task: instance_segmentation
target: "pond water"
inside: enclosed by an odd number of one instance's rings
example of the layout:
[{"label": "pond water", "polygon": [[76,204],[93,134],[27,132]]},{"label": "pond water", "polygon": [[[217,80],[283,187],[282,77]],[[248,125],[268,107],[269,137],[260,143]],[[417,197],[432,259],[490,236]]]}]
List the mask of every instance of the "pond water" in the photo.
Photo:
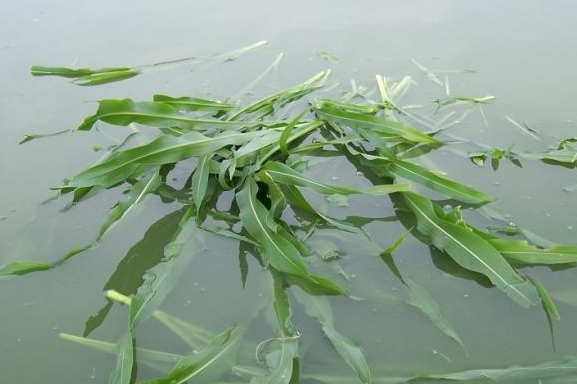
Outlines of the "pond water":
[{"label": "pond water", "polygon": [[[255,0],[210,2],[186,1],[29,1],[1,0],[0,47],[0,170],[5,184],[0,190],[0,265],[17,260],[55,260],[72,248],[87,244],[123,190],[97,196],[67,211],[68,197],[45,203],[53,195],[49,189],[103,156],[93,146],[107,147],[124,136],[128,128],[109,127],[102,132],[63,135],[18,145],[24,134],[49,132],[76,127],[80,120],[94,111],[96,99],[117,98],[149,99],[153,93],[206,96],[222,99],[238,93],[262,73],[281,51],[286,54],[276,70],[242,98],[248,101],[303,80],[330,66],[341,90],[350,90],[349,81],[373,88],[376,73],[397,81],[408,74],[417,82],[404,100],[407,104],[429,102],[444,96],[444,89],[430,82],[411,59],[433,69],[474,69],[477,73],[447,73],[453,94],[472,96],[496,95],[496,102],[483,107],[486,123],[477,108],[450,132],[473,142],[506,148],[514,144],[519,151],[545,151],[546,147],[509,123],[504,116],[527,122],[550,139],[576,136],[577,114],[574,107],[577,57],[574,1],[411,1],[314,1],[267,2]],[[350,235],[325,228],[310,239],[320,245],[329,240],[337,244],[349,282],[340,280],[357,299],[331,298],[338,330],[362,346],[375,378],[396,377],[535,364],[577,355],[577,291],[574,268],[527,267],[521,270],[538,277],[556,299],[562,318],[551,327],[542,308],[524,309],[477,276],[467,275],[445,256],[409,236],[394,256],[400,270],[423,286],[434,297],[462,340],[466,350],[444,335],[415,308],[398,299],[406,297],[405,288],[384,263]],[[135,293],[144,272],[162,259],[162,251],[182,214],[177,203],[165,203],[152,194],[108,234],[101,244],[54,270],[0,279],[0,383],[105,383],[117,357],[58,338],[62,332],[116,343],[126,328],[126,308],[107,302],[102,291],[114,289],[128,295]],[[491,207],[514,223],[555,243],[577,244],[577,192],[564,192],[564,187],[577,184],[574,169],[528,160],[520,168],[504,160],[496,172],[488,164],[482,168],[443,148],[426,159],[452,177],[496,196]],[[247,253],[248,277],[243,288],[238,257],[246,253],[236,240],[207,235],[205,252],[199,253],[160,309],[214,333],[252,318],[259,307],[271,301],[270,275]],[[32,78],[28,72],[31,64],[86,67],[141,64],[228,51],[265,39],[270,43],[229,62],[200,66],[182,65],[166,70],[150,71],[132,79],[96,87],[77,87],[58,77]],[[294,321],[302,335],[301,383],[317,383],[313,375],[341,376],[341,382],[359,382],[322,335],[317,323],[295,304]],[[352,198],[347,208],[328,207],[335,217],[360,216],[379,218],[365,228],[384,249],[407,230],[397,220],[389,198]],[[190,348],[157,321],[151,319],[135,331],[137,346],[185,355]],[[349,185],[369,185],[353,167],[331,161],[320,164],[313,175],[330,182],[332,176]],[[267,309],[253,320],[247,336],[249,350],[258,342],[277,336]],[[156,377],[159,372],[139,363],[138,379]],[[318,56],[317,51],[331,52],[341,63],[332,63]],[[480,215],[471,214],[470,220],[481,227],[492,224]],[[185,183],[185,170],[173,171],[174,185]],[[258,365],[249,353],[241,363]],[[576,376],[553,382],[562,383],[577,382]],[[499,382],[540,383],[532,379]]]}]

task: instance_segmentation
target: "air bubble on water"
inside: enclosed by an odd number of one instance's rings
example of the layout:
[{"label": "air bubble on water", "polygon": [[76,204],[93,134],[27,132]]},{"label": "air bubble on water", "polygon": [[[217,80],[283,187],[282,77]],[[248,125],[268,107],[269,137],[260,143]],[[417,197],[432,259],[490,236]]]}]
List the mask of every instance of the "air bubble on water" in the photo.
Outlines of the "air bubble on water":
[{"label": "air bubble on water", "polygon": [[495,181],[494,184],[496,186],[498,186],[502,184],[498,181]]},{"label": "air bubble on water", "polygon": [[463,297],[468,298],[469,296],[469,294],[463,294]]},{"label": "air bubble on water", "polygon": [[356,274],[351,274],[350,277],[352,278],[356,278]]},{"label": "air bubble on water", "polygon": [[263,296],[263,294],[262,293],[258,293],[258,297],[262,298]]},{"label": "air bubble on water", "polygon": [[193,285],[194,286],[196,287],[200,284],[198,282],[194,282]]},{"label": "air bubble on water", "polygon": [[187,300],[185,304],[186,306],[190,306],[191,305],[191,301],[189,300]]},{"label": "air bubble on water", "polygon": [[96,375],[90,375],[90,380],[94,380],[96,377]]},{"label": "air bubble on water", "polygon": [[17,338],[16,342],[17,340],[17,343],[21,343],[22,341],[22,339],[21,338]]},{"label": "air bubble on water", "polygon": [[334,181],[340,180],[339,179],[339,178],[335,176],[334,175],[331,179]]},{"label": "air bubble on water", "polygon": [[573,226],[567,226],[568,231],[569,230],[572,230],[573,228]]},{"label": "air bubble on water", "polygon": [[395,292],[399,289],[396,287],[397,286],[393,287],[390,289],[394,292]]},{"label": "air bubble on water", "polygon": [[206,290],[206,288],[202,288],[201,287],[200,292],[205,292]]},{"label": "air bubble on water", "polygon": [[379,312],[378,311],[378,309],[376,308],[372,308],[372,312],[375,313]]}]

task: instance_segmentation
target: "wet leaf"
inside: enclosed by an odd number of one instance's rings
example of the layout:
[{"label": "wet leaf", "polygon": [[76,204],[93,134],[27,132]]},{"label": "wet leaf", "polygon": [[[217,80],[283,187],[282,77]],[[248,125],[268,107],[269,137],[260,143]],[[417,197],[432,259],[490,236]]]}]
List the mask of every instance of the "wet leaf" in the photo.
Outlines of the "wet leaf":
[{"label": "wet leaf", "polygon": [[180,97],[173,97],[161,94],[156,94],[152,97],[155,102],[159,102],[170,105],[181,111],[188,111],[186,112],[196,111],[225,112],[230,110],[235,107],[234,105],[225,103],[219,101],[195,97],[190,97],[186,96]]},{"label": "wet leaf", "polygon": [[439,143],[436,139],[410,126],[370,114],[354,112],[340,108],[330,101],[325,100],[320,102],[315,106],[315,110],[318,116],[323,119],[335,123],[340,124],[354,128],[361,128],[368,129],[386,138],[393,139],[401,138],[408,141],[435,145]]},{"label": "wet leaf", "polygon": [[34,272],[48,270],[54,267],[54,264],[42,262],[33,262],[35,261],[27,262],[12,262],[5,265],[0,268],[0,276],[9,275],[23,275]]},{"label": "wet leaf", "polygon": [[115,67],[94,69],[84,68],[75,69],[63,67],[50,67],[33,65],[30,72],[34,76],[58,76],[63,77],[74,78],[88,76],[98,74],[103,74],[113,72],[118,72],[127,71],[132,68],[126,67]]},{"label": "wet leaf", "polygon": [[140,71],[131,69],[126,69],[124,70],[112,71],[100,73],[96,73],[84,76],[76,77],[73,81],[74,84],[82,86],[90,86],[101,85],[110,83],[120,81],[134,77],[140,74]]},{"label": "wet leaf", "polygon": [[260,136],[263,132],[234,133],[226,132],[215,137],[208,137],[196,132],[191,132],[178,137],[167,135],[162,135],[156,139],[146,144],[116,153],[105,160],[83,171],[71,178],[65,187],[86,187],[95,185],[110,186],[126,179],[141,165],[157,165],[173,163],[192,157],[210,154],[217,150],[230,145],[238,145]]},{"label": "wet leaf", "polygon": [[569,245],[556,245],[548,249],[540,248],[531,245],[526,241],[520,240],[494,238],[487,241],[506,258],[509,262],[517,264],[538,265],[553,265],[560,264],[577,263],[577,246]]},{"label": "wet leaf", "polygon": [[263,168],[274,180],[280,183],[310,188],[318,193],[331,195],[335,194],[340,195],[365,194],[376,195],[384,195],[401,191],[406,191],[409,185],[403,184],[386,184],[359,189],[355,188],[321,183],[305,176],[286,165],[279,162],[268,161]]},{"label": "wet leaf", "polygon": [[473,188],[431,171],[415,163],[396,159],[390,162],[388,169],[393,173],[399,176],[420,184],[448,197],[461,201],[473,204],[481,204],[493,201],[492,197],[484,193]]},{"label": "wet leaf", "polygon": [[220,119],[198,118],[181,112],[174,106],[165,102],[147,101],[136,102],[130,99],[108,99],[99,101],[99,105],[95,114],[84,119],[77,129],[81,131],[90,130],[97,121],[102,121],[109,124],[120,126],[126,126],[132,123],[136,123],[161,128],[178,128],[187,130],[211,128],[216,126],[225,129],[237,129],[243,127],[249,127],[258,125],[263,123],[257,122],[242,122],[224,121]]},{"label": "wet leaf", "polygon": [[[319,279],[315,276],[310,274],[305,265],[301,253],[286,237],[291,236],[286,233],[282,236],[272,230],[267,223],[268,211],[264,205],[257,198],[258,187],[256,183],[253,179],[248,179],[243,187],[236,195],[236,200],[240,210],[240,217],[244,227],[259,244],[263,249],[261,255],[275,270],[293,275],[315,285],[321,285],[330,291],[339,286],[333,283],[329,285],[325,279]],[[343,289],[339,289],[336,293],[341,293]]]}]

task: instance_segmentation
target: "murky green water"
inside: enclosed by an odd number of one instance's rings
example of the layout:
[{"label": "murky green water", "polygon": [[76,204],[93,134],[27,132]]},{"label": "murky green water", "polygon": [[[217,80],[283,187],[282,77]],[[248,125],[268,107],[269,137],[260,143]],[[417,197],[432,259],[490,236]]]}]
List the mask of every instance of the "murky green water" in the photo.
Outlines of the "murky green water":
[{"label": "murky green water", "polygon": [[[101,157],[90,148],[114,143],[99,132],[55,137],[17,146],[24,133],[45,133],[73,127],[94,109],[95,99],[127,97],[144,100],[154,93],[210,95],[221,99],[242,90],[283,51],[286,55],[278,70],[255,90],[257,96],[304,79],[330,65],[336,79],[372,86],[376,72],[395,79],[411,74],[419,83],[406,101],[431,101],[442,95],[411,62],[411,57],[432,68],[474,68],[479,73],[450,75],[453,93],[479,96],[489,93],[497,96],[498,102],[485,108],[488,127],[477,112],[451,131],[476,143],[541,151],[543,146],[504,121],[505,114],[529,122],[539,130],[558,137],[576,136],[577,116],[574,108],[577,52],[573,1],[541,2],[537,1],[481,2],[444,1],[284,2],[244,1],[207,2],[21,1],[1,0],[0,27],[0,171],[4,183],[0,191],[0,264],[19,259],[54,260],[66,251],[89,242],[118,195],[100,195],[64,213],[66,198],[42,205],[51,194],[47,189]],[[559,300],[562,320],[554,324],[554,345],[544,312],[537,308],[528,311],[514,304],[499,291],[460,274],[448,259],[410,237],[396,255],[400,269],[421,283],[435,298],[463,340],[467,353],[437,330],[417,309],[386,297],[402,296],[403,287],[385,265],[351,238],[326,230],[319,237],[338,238],[352,294],[367,300],[331,299],[340,331],[364,347],[375,377],[502,367],[550,361],[577,354],[576,307]],[[53,271],[0,280],[0,383],[104,383],[116,357],[58,339],[59,331],[78,335],[100,323],[94,316],[108,314],[90,337],[115,342],[126,326],[126,308],[108,305],[102,294],[105,288],[133,294],[145,270],[159,262],[168,235],[179,221],[178,206],[151,197],[111,232],[100,246]],[[487,191],[499,199],[492,206],[518,224],[556,243],[577,243],[577,193],[563,193],[563,186],[577,184],[575,170],[526,161],[522,170],[505,161],[496,173],[488,166],[481,168],[443,149],[429,159],[457,179]],[[268,275],[250,256],[248,282],[243,290],[239,270],[239,245],[234,240],[208,237],[207,251],[198,256],[161,309],[215,332],[249,318],[270,295]],[[140,64],[228,50],[266,39],[270,44],[235,61],[199,68],[184,65],[169,71],[147,73],[134,79],[99,87],[76,87],[59,78],[33,79],[28,73],[31,64],[91,67]],[[297,306],[294,316],[306,351],[301,368],[304,374],[316,372],[351,375],[315,325]],[[137,346],[186,354],[187,346],[152,319],[136,332]],[[557,296],[577,300],[574,269],[527,268]],[[336,216],[358,215],[387,218],[395,215],[389,200],[351,199],[351,207],[334,211]],[[386,220],[366,227],[384,248],[405,231],[397,221]],[[257,318],[249,330],[249,339],[256,343],[276,335],[264,318]],[[319,174],[336,172],[347,183],[363,183],[353,168],[327,163]],[[314,53],[323,49],[339,57],[343,64],[332,66]],[[139,378],[155,377],[154,370],[138,365]],[[175,173],[176,185],[188,175]],[[123,135],[107,130],[118,140]],[[486,225],[478,216],[471,220]]]}]

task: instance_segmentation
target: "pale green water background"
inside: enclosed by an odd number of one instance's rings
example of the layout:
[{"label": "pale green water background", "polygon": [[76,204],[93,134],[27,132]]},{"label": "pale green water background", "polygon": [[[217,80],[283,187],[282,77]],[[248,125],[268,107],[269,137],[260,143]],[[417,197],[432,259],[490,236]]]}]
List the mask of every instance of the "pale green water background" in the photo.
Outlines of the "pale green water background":
[{"label": "pale green water background", "polygon": [[[518,149],[539,150],[545,149],[502,119],[506,114],[531,123],[543,132],[561,137],[576,136],[577,36],[574,20],[577,4],[573,1],[277,1],[164,2],[152,1],[0,1],[0,172],[3,181],[0,196],[0,264],[18,259],[54,260],[69,249],[89,242],[116,195],[102,195],[62,214],[65,199],[42,205],[50,195],[49,188],[99,158],[91,146],[113,144],[99,133],[68,135],[17,146],[24,133],[43,133],[75,127],[81,118],[93,111],[97,99],[127,97],[144,100],[154,93],[210,95],[223,98],[244,88],[282,51],[286,55],[277,72],[254,91],[259,95],[302,80],[331,65],[313,53],[325,49],[340,58],[343,64],[333,66],[335,78],[347,84],[350,78],[372,87],[375,72],[397,79],[406,74],[414,76],[421,86],[413,90],[411,99],[430,102],[441,95],[411,63],[411,57],[432,68],[474,68],[479,73],[451,75],[453,93],[480,96],[488,93],[497,96],[498,103],[485,109],[490,127],[485,127],[477,113],[452,131],[477,142],[506,147],[515,143]],[[522,309],[495,289],[488,289],[471,280],[456,278],[440,269],[444,259],[411,238],[396,255],[400,268],[422,284],[436,298],[467,347],[468,355],[434,328],[415,308],[385,301],[360,303],[334,299],[338,328],[364,347],[375,375],[401,375],[538,363],[577,354],[576,307],[558,302],[563,319],[554,325],[556,344],[554,351],[544,311]],[[0,281],[0,384],[105,383],[116,358],[57,339],[58,332],[82,334],[86,320],[107,304],[101,292],[120,261],[153,223],[178,208],[150,196],[141,209],[115,228],[101,245],[54,271]],[[476,167],[464,159],[441,151],[430,158],[451,176],[485,190],[499,199],[493,206],[515,222],[555,242],[577,244],[577,193],[563,193],[563,186],[577,184],[575,170],[526,161],[522,170],[504,161],[498,172]],[[262,282],[265,275],[252,260],[247,287],[242,291],[238,266],[238,246],[233,240],[211,239],[208,252],[198,257],[162,309],[217,332],[246,318],[269,293]],[[28,71],[31,64],[89,67],[142,64],[189,56],[222,52],[265,39],[269,45],[231,62],[191,71],[192,66],[145,74],[124,82],[91,88],[77,87],[60,78],[32,78]],[[349,290],[360,296],[383,292],[393,296],[403,289],[381,261],[368,256],[345,237],[342,242],[347,273],[355,276]],[[121,290],[132,273],[158,257],[166,232],[177,220],[174,215],[157,225],[132,252],[136,260],[121,267],[111,286]],[[302,368],[309,373],[338,359],[312,321],[295,308],[296,322],[309,347]],[[187,352],[184,344],[151,320],[137,332],[137,345],[179,353]],[[557,270],[529,268],[553,293],[570,292],[576,297],[575,270]],[[114,306],[103,325],[90,336],[114,342],[121,335],[126,323],[125,308]],[[340,214],[365,214],[379,218],[393,215],[388,199],[377,208],[372,203],[353,200],[351,207]],[[370,230],[384,247],[404,231],[396,221],[371,225]],[[260,319],[250,332],[252,340],[264,340],[275,333]],[[339,169],[342,180],[355,180],[354,169]],[[155,373],[139,366],[142,379]]]}]

